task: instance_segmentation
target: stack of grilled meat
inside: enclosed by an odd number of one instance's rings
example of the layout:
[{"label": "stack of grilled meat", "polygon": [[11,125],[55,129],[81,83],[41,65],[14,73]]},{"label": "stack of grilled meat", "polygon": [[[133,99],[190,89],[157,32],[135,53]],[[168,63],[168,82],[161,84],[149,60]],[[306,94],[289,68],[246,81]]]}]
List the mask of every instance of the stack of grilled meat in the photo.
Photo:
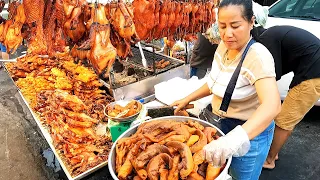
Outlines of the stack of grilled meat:
[{"label": "stack of grilled meat", "polygon": [[30,54],[24,57],[19,58],[13,63],[6,63],[6,67],[15,81],[20,90],[30,106],[39,117],[42,124],[49,132],[55,146],[73,177],[93,167],[106,161],[112,144],[111,139],[108,134],[102,133],[98,133],[99,125],[103,120],[107,121],[104,111],[104,106],[115,100],[103,90],[100,89],[101,85],[94,71],[82,65],[74,63],[74,59],[70,56],[65,56],[58,59],[41,57]]},{"label": "stack of grilled meat", "polygon": [[38,111],[41,115],[41,121],[47,125],[48,125],[55,146],[63,156],[62,156],[66,163],[67,167],[70,171],[72,176],[78,175],[93,167],[105,162],[108,158],[109,151],[112,144],[109,136],[101,135],[96,133],[95,125],[99,123],[97,119],[90,117],[86,111],[87,107],[77,96],[71,95],[67,92],[61,90],[47,91],[49,90],[38,93],[38,102],[39,106]]}]

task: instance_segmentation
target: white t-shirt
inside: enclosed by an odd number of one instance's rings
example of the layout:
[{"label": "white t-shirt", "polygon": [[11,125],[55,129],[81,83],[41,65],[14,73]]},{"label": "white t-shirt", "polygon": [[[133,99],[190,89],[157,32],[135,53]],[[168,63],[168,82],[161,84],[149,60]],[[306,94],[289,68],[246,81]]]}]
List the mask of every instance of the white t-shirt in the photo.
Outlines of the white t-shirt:
[{"label": "white t-shirt", "polygon": [[261,44],[257,42],[253,44],[248,51],[244,61],[242,65],[241,69],[231,100],[227,113],[223,115],[219,112],[220,107],[225,91],[230,80],[241,58],[241,56],[246,46],[243,48],[235,60],[231,61],[226,59],[227,48],[222,41],[218,47],[215,53],[211,71],[208,77],[207,84],[209,88],[214,95],[212,101],[213,113],[224,117],[237,118],[235,119],[247,120],[254,112],[259,106],[259,102],[256,90],[254,84],[258,80],[263,78],[276,77],[273,57],[266,47]]}]

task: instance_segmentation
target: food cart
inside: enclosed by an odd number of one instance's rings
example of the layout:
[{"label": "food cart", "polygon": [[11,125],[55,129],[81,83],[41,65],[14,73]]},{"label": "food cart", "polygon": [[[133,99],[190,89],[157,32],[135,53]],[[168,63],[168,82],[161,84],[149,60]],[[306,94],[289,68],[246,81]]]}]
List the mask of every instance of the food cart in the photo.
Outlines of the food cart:
[{"label": "food cart", "polygon": [[[9,2],[9,19],[0,24],[4,30],[0,41],[7,49],[11,62],[7,61],[4,66],[17,87],[22,98],[28,107],[42,134],[57,158],[68,179],[80,179],[107,165],[109,152],[113,143],[108,126],[109,119],[105,109],[108,104],[122,100],[138,100],[144,103],[155,99],[155,85],[173,78],[178,77],[187,79],[190,75],[190,65],[184,61],[147,48],[141,48],[140,41],[148,42],[152,39],[160,39],[167,36],[169,40],[173,42],[179,39],[191,40],[197,32],[203,32],[215,20],[213,8],[216,2],[212,1],[201,2],[201,6],[206,7],[196,15],[194,11],[191,20],[190,2],[180,1],[149,1],[157,6],[157,16],[151,14],[150,18],[160,18],[155,23],[145,18],[149,12],[144,10],[137,12],[143,2],[139,0],[127,4],[121,1],[102,4],[97,1],[89,3],[85,1],[72,2],[63,0],[59,1],[25,0],[21,3],[17,1]],[[205,14],[207,18],[200,20],[196,18]],[[122,70],[118,70],[115,62],[119,62]],[[0,9],[4,8],[4,1],[0,1]],[[169,18],[165,21],[161,20],[165,14]],[[22,43],[26,45],[26,49],[20,48]],[[166,7],[171,7],[168,12],[164,12]],[[188,26],[192,20],[194,27]],[[177,21],[172,17],[176,13]],[[145,21],[149,21],[147,26]]]}]

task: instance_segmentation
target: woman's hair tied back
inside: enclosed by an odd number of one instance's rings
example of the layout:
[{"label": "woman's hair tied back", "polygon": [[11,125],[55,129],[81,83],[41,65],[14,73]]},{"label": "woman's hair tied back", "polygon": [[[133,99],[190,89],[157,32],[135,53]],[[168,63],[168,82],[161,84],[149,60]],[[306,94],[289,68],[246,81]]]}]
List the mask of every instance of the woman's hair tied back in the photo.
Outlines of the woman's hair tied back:
[{"label": "woman's hair tied back", "polygon": [[230,5],[243,6],[243,18],[247,21],[251,21],[254,14],[253,15],[252,0],[223,0],[220,2],[219,9],[225,7],[229,6]]}]

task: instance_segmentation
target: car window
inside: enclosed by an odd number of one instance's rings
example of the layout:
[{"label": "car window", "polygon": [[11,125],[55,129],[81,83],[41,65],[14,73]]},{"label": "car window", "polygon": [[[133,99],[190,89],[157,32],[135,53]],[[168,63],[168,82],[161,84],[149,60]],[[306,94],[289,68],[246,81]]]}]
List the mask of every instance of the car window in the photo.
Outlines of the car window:
[{"label": "car window", "polygon": [[296,5],[298,1],[299,0],[281,0],[269,9],[269,14],[273,16],[284,16],[292,12],[293,14],[294,8]]},{"label": "car window", "polygon": [[286,18],[304,19],[315,20],[319,20],[320,16],[320,0],[281,0],[270,8],[269,11],[269,16],[272,16]]},{"label": "car window", "polygon": [[291,11],[294,6],[297,2],[297,0],[293,0],[289,1],[286,7],[286,11]]},{"label": "car window", "polygon": [[311,8],[316,4],[317,0],[308,0],[303,7],[303,10],[310,9]]}]

